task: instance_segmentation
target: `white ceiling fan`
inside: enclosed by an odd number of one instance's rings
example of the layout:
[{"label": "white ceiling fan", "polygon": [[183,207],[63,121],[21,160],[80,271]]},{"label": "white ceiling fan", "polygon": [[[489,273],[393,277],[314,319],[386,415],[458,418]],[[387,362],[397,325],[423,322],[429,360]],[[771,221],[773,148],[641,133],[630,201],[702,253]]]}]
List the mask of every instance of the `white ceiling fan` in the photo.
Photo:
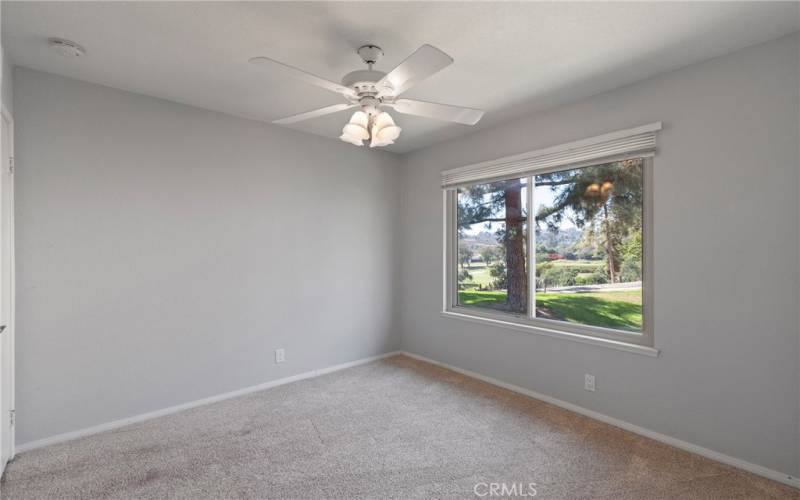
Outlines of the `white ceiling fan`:
[{"label": "white ceiling fan", "polygon": [[364,45],[356,51],[368,66],[368,70],[357,70],[344,75],[341,84],[311,74],[294,67],[266,57],[252,57],[250,62],[270,70],[277,70],[311,84],[342,95],[347,101],[273,121],[277,124],[289,124],[353,108],[359,108],[344,127],[340,139],[358,146],[362,146],[365,140],[370,140],[370,147],[378,147],[392,144],[400,134],[401,129],[395,125],[392,118],[383,108],[391,108],[400,113],[438,119],[472,126],[479,121],[483,114],[482,110],[402,98],[400,95],[421,81],[453,63],[453,58],[437,48],[426,44],[418,49],[389,73],[374,70],[373,66],[383,54],[382,48],[374,45]]}]

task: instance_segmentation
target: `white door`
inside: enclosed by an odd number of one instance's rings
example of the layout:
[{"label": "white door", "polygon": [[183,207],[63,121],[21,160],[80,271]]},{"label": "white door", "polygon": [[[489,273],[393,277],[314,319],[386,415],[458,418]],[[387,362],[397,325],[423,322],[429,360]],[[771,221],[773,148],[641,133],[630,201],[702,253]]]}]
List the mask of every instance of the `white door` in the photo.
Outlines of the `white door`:
[{"label": "white door", "polygon": [[0,167],[0,327],[1,331],[0,336],[0,475],[8,460],[12,458],[14,452],[13,441],[13,421],[14,389],[13,378],[14,374],[13,361],[14,344],[13,340],[13,279],[13,161],[13,123],[9,114],[3,108],[0,114],[0,133],[2,141],[0,143]]}]

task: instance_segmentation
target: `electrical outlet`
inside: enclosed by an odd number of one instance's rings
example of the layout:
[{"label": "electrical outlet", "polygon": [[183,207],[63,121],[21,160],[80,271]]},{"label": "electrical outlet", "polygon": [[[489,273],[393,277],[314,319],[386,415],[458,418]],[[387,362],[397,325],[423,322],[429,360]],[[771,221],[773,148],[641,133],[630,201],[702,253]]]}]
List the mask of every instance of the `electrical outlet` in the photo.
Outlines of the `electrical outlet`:
[{"label": "electrical outlet", "polygon": [[275,352],[275,362],[277,363],[281,363],[285,361],[285,349],[280,348],[282,349],[276,349]]},{"label": "electrical outlet", "polygon": [[595,379],[594,375],[589,374],[585,374],[585,390],[593,392],[595,391]]}]

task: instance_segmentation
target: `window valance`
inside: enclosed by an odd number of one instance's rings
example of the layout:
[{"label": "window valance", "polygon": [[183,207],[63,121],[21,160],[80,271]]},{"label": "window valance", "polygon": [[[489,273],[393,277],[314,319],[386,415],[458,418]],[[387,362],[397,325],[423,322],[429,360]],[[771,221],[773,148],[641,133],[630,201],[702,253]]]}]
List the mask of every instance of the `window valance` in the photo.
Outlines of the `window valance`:
[{"label": "window valance", "polygon": [[662,127],[660,122],[654,123],[555,146],[448,170],[442,172],[442,188],[453,189],[466,185],[486,181],[496,181],[513,178],[517,178],[558,168],[573,167],[592,162],[615,161],[633,157],[645,157],[654,155],[656,146],[656,134]]}]

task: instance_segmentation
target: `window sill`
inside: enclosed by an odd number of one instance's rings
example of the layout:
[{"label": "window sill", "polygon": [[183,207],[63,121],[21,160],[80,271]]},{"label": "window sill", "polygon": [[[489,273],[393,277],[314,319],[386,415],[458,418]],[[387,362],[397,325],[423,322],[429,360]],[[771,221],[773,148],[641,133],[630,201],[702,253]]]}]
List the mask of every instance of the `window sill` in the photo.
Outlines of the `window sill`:
[{"label": "window sill", "polygon": [[472,322],[502,327],[535,334],[595,345],[651,357],[658,357],[660,352],[657,348],[614,340],[595,337],[569,332],[545,328],[537,326],[461,313],[450,311],[441,311],[442,316]]}]

